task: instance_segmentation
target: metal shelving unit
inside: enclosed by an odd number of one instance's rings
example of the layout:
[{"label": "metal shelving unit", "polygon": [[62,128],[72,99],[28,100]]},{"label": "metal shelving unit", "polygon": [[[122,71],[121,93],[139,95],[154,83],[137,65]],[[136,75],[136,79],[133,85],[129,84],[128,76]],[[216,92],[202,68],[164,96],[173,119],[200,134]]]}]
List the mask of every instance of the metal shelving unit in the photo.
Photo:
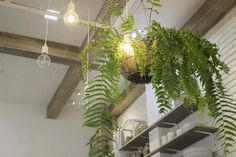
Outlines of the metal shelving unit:
[{"label": "metal shelving unit", "polygon": [[197,107],[192,108],[192,110],[191,111],[187,110],[182,104],[175,108],[152,125],[146,129],[136,136],[135,136],[129,141],[123,144],[120,148],[121,151],[133,151],[138,150],[138,148],[142,147],[145,143],[149,141],[149,132],[158,127],[170,128],[177,124],[181,121],[186,118],[194,112],[197,111]]},{"label": "metal shelving unit", "polygon": [[212,127],[210,127],[199,124],[200,125],[197,125],[188,130],[179,136],[175,137],[174,139],[162,146],[152,151],[152,152],[145,156],[146,157],[150,157],[155,154],[159,152],[162,153],[166,153],[173,154],[178,152],[202,139],[216,132],[217,130],[216,128]]}]

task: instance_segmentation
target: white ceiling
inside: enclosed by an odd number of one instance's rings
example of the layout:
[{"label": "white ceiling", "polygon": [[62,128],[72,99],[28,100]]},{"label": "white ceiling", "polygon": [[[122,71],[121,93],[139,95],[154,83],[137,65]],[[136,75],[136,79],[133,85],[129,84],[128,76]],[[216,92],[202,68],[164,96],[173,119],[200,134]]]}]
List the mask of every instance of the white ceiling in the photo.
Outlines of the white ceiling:
[{"label": "white ceiling", "polygon": [[[0,6],[0,31],[23,35],[32,37],[37,38],[44,39],[46,19],[44,19],[44,16],[39,14],[13,8],[4,6]],[[59,21],[49,21],[49,29],[48,40],[76,46],[81,46],[87,34],[87,27],[82,25],[77,26],[72,28],[65,26],[62,19],[57,20]],[[99,11],[102,6],[104,0],[73,0],[76,6],[76,10],[81,19],[88,19],[88,11],[90,11],[90,20],[94,22],[96,18]],[[25,6],[35,8],[42,10],[46,10],[48,5],[48,0],[10,0],[15,3]],[[50,0],[50,9],[59,10],[63,16],[66,11],[69,0]]]},{"label": "white ceiling", "polygon": [[39,68],[34,59],[31,59],[15,56],[3,54],[0,53],[0,63],[3,69],[3,72],[0,72],[0,102],[8,102],[21,104],[38,105],[42,105],[46,106],[48,104],[65,74],[68,68],[68,66],[53,63],[49,68],[43,69]]}]

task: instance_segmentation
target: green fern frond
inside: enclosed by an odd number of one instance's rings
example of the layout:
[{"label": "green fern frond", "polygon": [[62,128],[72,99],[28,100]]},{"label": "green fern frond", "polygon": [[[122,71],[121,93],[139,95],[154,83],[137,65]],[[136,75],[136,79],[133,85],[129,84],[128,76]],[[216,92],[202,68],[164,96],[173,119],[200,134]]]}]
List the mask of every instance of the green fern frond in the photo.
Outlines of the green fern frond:
[{"label": "green fern frond", "polygon": [[[112,31],[108,26],[106,30],[101,32],[100,37],[106,36],[106,38],[101,38],[92,44],[101,45],[95,49],[93,47],[93,55],[96,62],[100,64],[98,71],[100,74],[88,81],[87,87],[85,90],[85,96],[84,100],[85,104],[84,121],[84,126],[93,128],[97,128],[97,132],[91,139],[88,144],[90,148],[89,157],[114,157],[114,155],[109,148],[107,143],[110,141],[114,141],[113,136],[113,132],[116,128],[116,118],[110,113],[109,106],[112,105],[116,105],[119,103],[120,99],[119,87],[118,86],[120,78],[120,56],[117,51],[116,44],[110,44],[110,41],[113,41],[118,44],[121,40],[117,36],[117,32]],[[82,57],[83,59],[92,48],[92,46],[88,45],[88,48],[84,50]]]},{"label": "green fern frond", "polygon": [[218,53],[218,49],[215,44],[211,44],[208,40],[200,38],[200,37],[189,30],[184,30],[178,31],[171,28],[164,28],[158,23],[154,21],[148,29],[147,40],[147,45],[150,45],[150,63],[151,61],[150,70],[150,76],[152,76],[152,82],[159,107],[160,112],[167,111],[170,107],[169,100],[175,100],[180,98],[180,93],[184,92],[184,104],[197,104],[201,112],[205,111],[205,108],[207,108],[209,116],[215,118],[215,125],[219,127],[218,135],[218,139],[223,141],[222,145],[227,153],[233,142],[235,142],[236,128],[234,115],[236,114],[236,103],[226,91],[222,82],[222,73],[228,73],[229,69],[226,64],[220,61]]}]

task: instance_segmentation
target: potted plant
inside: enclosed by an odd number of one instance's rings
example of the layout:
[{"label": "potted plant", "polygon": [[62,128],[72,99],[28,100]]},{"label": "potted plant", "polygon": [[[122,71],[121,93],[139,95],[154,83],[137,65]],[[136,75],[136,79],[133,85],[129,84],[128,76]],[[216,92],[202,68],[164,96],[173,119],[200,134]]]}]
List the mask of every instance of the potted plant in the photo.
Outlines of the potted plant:
[{"label": "potted plant", "polygon": [[[103,29],[96,29],[99,37],[95,40],[91,41],[83,51],[81,56],[84,72],[86,72],[91,68],[87,56],[89,52],[93,52],[94,60],[100,65],[98,68],[99,75],[89,81],[88,86],[85,91],[87,93],[84,99],[86,110],[84,114],[84,126],[88,127],[97,128],[97,133],[93,136],[88,144],[90,145],[90,156],[115,156],[108,148],[108,141],[114,141],[113,132],[116,128],[116,120],[109,110],[110,105],[118,105],[120,100],[119,90],[118,86],[121,73],[127,79],[135,83],[147,83],[151,82],[154,89],[159,111],[164,113],[171,109],[171,101],[180,99],[183,92],[184,94],[183,100],[186,107],[190,107],[194,104],[198,106],[199,110],[203,112],[207,109],[208,115],[214,119],[215,125],[219,127],[218,135],[218,139],[223,141],[222,146],[226,153],[232,145],[236,133],[236,125],[232,122],[236,119],[230,115],[236,112],[236,107],[235,102],[228,94],[222,82],[222,73],[228,73],[229,70],[226,64],[220,60],[217,46],[202,38],[190,30],[177,30],[173,28],[166,28],[161,26],[158,22],[154,21],[146,28],[146,33],[139,33],[135,28],[134,19],[132,14],[125,18],[118,30],[107,24],[102,24]],[[160,6],[159,1],[149,0],[145,0],[154,6],[150,8],[153,12],[157,12],[156,8]],[[136,37],[132,38],[130,34],[136,32]]]}]

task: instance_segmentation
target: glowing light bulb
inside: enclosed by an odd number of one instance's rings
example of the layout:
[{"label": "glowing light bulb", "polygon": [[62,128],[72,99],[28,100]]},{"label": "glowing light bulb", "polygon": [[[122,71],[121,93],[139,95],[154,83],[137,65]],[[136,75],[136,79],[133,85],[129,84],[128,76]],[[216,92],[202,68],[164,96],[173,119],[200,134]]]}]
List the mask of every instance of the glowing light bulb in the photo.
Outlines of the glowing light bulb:
[{"label": "glowing light bulb", "polygon": [[123,52],[127,55],[134,55],[134,51],[132,45],[131,44],[131,40],[129,35],[125,35],[124,37],[124,41],[121,43],[120,47]]},{"label": "glowing light bulb", "polygon": [[37,62],[38,66],[42,68],[45,68],[50,66],[51,62],[51,60],[49,56],[48,55],[48,47],[46,43],[42,46],[42,53],[39,57],[38,55]]},{"label": "glowing light bulb", "polygon": [[129,54],[133,52],[133,48],[132,47],[129,43],[125,43],[124,45],[123,43],[122,50],[122,51]]},{"label": "glowing light bulb", "polygon": [[74,5],[73,1],[70,1],[69,5],[68,3],[68,8],[67,13],[64,15],[63,20],[64,18],[64,22],[67,26],[72,27],[77,25],[79,21],[79,17],[77,13],[75,11],[75,3]]},{"label": "glowing light bulb", "polygon": [[68,15],[67,18],[68,23],[74,23],[76,21],[76,17],[72,15]]}]

